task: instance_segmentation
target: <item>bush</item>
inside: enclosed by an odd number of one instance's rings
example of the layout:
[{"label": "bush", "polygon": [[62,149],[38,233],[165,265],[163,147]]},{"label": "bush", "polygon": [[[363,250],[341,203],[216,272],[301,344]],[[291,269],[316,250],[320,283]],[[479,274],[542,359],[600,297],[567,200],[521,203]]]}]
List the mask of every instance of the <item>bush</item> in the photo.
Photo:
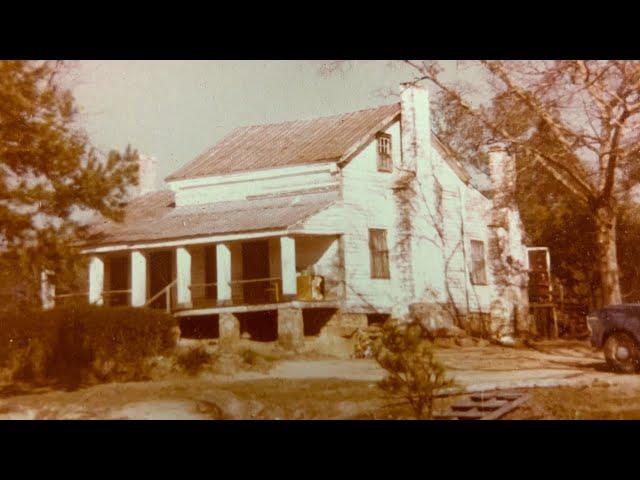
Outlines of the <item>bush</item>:
[{"label": "bush", "polygon": [[57,308],[49,311],[29,310],[7,312],[0,315],[0,366],[8,367],[13,379],[39,383],[57,382],[71,384],[87,382],[119,380],[136,380],[145,378],[147,371],[147,361],[154,356],[161,355],[173,349],[177,340],[175,319],[166,313],[154,310],[123,307],[114,308],[77,305]]},{"label": "bush", "polygon": [[253,350],[249,348],[245,348],[239,352],[241,358],[244,363],[248,365],[253,367],[258,366],[264,366],[265,364],[273,362],[278,360],[278,357],[260,352]]},{"label": "bush", "polygon": [[423,327],[418,323],[400,324],[396,321],[390,319],[384,325],[380,339],[376,342],[374,350],[374,357],[381,367],[386,370],[387,376],[377,384],[387,393],[399,397],[408,402],[418,419],[428,419],[432,418],[434,394],[437,389],[453,385],[452,381],[445,376],[445,367],[435,359],[431,343],[426,339]]},{"label": "bush", "polygon": [[178,365],[186,372],[190,375],[196,375],[209,363],[215,360],[215,355],[207,351],[206,347],[199,345],[198,347],[189,349],[178,354],[177,359]]}]

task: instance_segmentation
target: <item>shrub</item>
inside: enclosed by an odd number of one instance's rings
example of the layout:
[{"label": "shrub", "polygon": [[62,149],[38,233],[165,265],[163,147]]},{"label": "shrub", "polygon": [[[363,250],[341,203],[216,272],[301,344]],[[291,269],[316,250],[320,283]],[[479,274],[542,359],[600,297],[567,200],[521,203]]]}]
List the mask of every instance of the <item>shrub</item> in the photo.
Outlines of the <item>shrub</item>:
[{"label": "shrub", "polygon": [[186,372],[190,375],[195,375],[201,371],[204,367],[206,365],[215,359],[215,355],[207,351],[205,347],[200,344],[198,347],[189,349],[178,354],[177,359],[178,365]]},{"label": "shrub", "polygon": [[73,384],[92,381],[131,380],[145,378],[148,360],[154,356],[161,355],[174,348],[177,339],[175,319],[166,313],[154,310],[123,307],[117,308],[74,305],[46,311],[28,310],[6,312],[0,316],[0,365],[9,368],[13,379],[39,383],[54,382]]},{"label": "shrub", "polygon": [[245,348],[239,352],[241,358],[244,363],[250,366],[260,366],[272,362],[277,361],[278,357],[270,355],[247,348]]},{"label": "shrub", "polygon": [[445,367],[435,359],[431,342],[425,339],[423,328],[419,323],[400,324],[396,321],[390,319],[384,325],[380,339],[376,342],[374,350],[374,357],[381,367],[386,370],[387,376],[377,384],[386,392],[407,401],[418,419],[428,419],[432,418],[434,394],[437,389],[453,385],[452,381],[445,376]]}]

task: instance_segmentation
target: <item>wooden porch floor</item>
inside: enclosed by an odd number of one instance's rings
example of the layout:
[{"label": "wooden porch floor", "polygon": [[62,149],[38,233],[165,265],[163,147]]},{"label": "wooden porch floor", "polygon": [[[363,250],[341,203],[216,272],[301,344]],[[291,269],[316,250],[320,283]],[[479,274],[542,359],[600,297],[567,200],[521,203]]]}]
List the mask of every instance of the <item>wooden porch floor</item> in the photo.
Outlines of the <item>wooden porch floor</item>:
[{"label": "wooden porch floor", "polygon": [[257,304],[234,305],[219,307],[203,307],[181,308],[177,309],[172,312],[175,317],[207,315],[213,315],[223,313],[235,313],[254,312],[271,310],[275,310],[283,308],[309,309],[320,308],[335,309],[339,308],[340,304],[338,300],[308,301],[292,300],[294,301],[285,302]]}]

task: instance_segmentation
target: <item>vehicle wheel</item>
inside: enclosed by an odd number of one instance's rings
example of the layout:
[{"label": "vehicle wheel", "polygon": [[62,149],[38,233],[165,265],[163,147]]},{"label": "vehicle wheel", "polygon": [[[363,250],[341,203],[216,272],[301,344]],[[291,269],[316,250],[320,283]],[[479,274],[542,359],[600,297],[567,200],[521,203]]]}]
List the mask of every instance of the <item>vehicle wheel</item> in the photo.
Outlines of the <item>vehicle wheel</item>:
[{"label": "vehicle wheel", "polygon": [[613,370],[625,373],[633,373],[638,369],[639,361],[639,352],[638,347],[635,341],[629,334],[622,332],[616,332],[607,339],[604,345],[604,352],[605,358],[608,364]]}]

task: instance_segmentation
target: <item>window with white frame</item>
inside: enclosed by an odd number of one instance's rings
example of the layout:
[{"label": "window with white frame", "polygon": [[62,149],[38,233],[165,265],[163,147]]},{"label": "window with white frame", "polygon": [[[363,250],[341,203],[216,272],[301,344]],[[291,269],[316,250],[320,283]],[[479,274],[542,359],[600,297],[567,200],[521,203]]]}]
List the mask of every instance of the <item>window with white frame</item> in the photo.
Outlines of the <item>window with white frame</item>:
[{"label": "window with white frame", "polygon": [[484,242],[479,240],[470,240],[471,250],[471,263],[470,279],[472,284],[477,285],[486,285],[487,281],[485,255],[485,249]]},{"label": "window with white frame", "polygon": [[369,229],[369,242],[371,262],[371,278],[384,279],[390,279],[389,260],[389,255],[386,235],[387,231],[383,229]]},{"label": "window with white frame", "polygon": [[379,133],[377,136],[377,167],[378,171],[391,172],[393,171],[392,153],[391,135],[384,133]]}]

